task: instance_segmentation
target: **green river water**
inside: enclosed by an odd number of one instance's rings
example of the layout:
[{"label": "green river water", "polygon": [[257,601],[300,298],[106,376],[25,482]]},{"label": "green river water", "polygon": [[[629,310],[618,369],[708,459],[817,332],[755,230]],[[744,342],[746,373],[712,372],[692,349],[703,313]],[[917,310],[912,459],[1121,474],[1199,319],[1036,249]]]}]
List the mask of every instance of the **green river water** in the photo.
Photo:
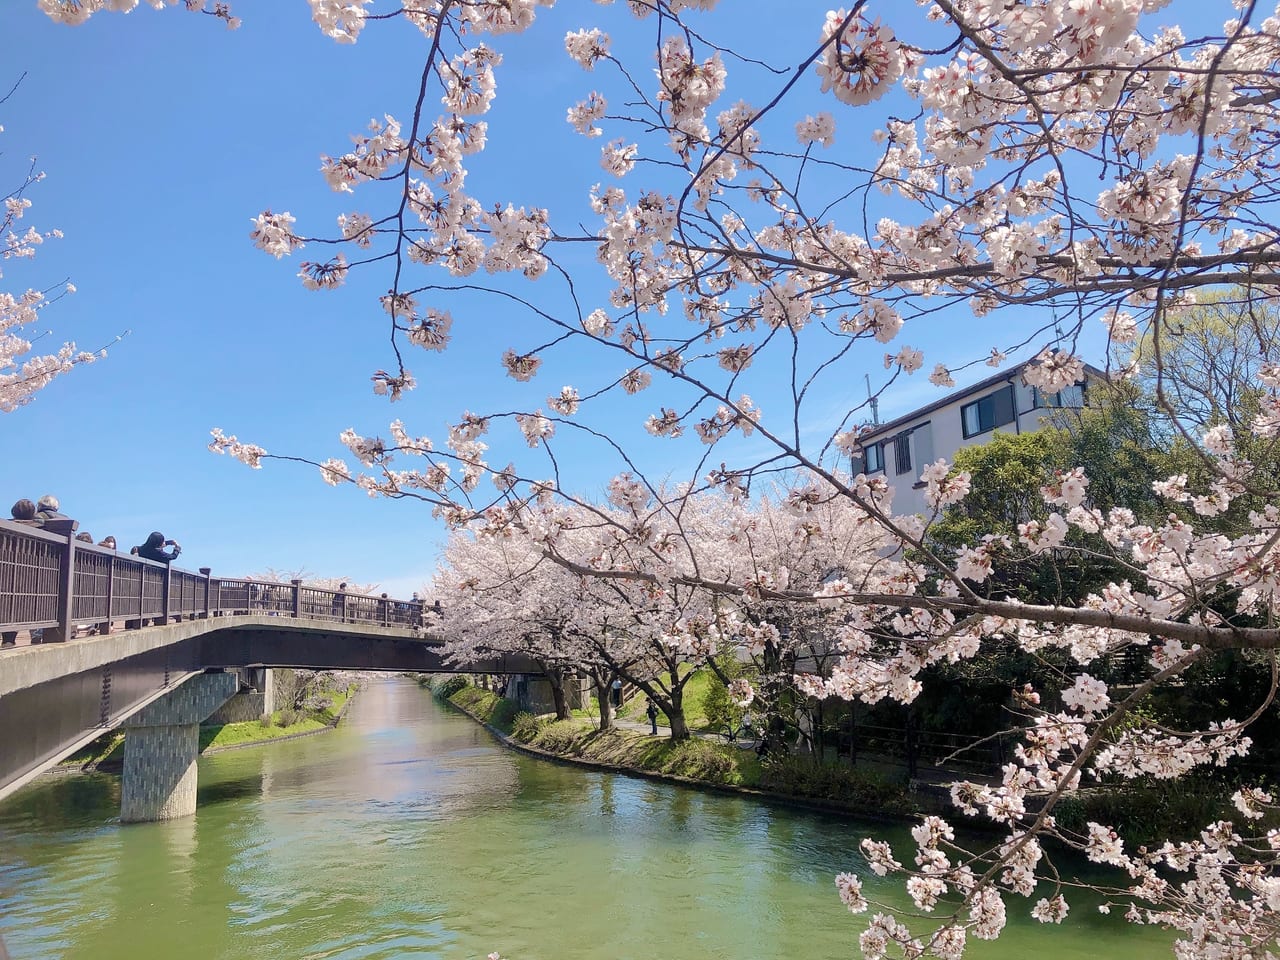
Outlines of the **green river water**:
[{"label": "green river water", "polygon": [[[856,845],[868,833],[890,839],[902,857],[909,845],[906,828],[820,815],[532,760],[502,748],[471,720],[441,707],[409,680],[374,682],[358,696],[338,730],[318,736],[202,758],[197,815],[169,823],[123,826],[118,823],[119,778],[103,775],[42,780],[0,805],[0,932],[14,960],[389,960],[393,958],[482,958],[494,949],[510,960],[720,960],[853,958],[861,923],[841,906],[831,878],[842,869],[866,873]],[[1049,960],[1092,957],[1169,958],[1168,934],[1133,928],[1078,903],[1062,927],[1045,928],[1026,917],[1030,904],[1010,903],[1011,926],[997,943],[972,943],[968,957]],[[905,902],[886,879],[869,892]]]}]

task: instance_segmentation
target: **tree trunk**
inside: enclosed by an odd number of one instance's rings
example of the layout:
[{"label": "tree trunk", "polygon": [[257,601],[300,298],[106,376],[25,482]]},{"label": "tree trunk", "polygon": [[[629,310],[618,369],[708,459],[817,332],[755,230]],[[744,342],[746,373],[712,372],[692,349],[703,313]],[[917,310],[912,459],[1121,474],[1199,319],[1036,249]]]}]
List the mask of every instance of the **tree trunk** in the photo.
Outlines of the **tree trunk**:
[{"label": "tree trunk", "polygon": [[682,696],[683,692],[682,688],[677,687],[672,690],[670,698],[670,706],[664,708],[670,724],[670,739],[674,742],[687,740],[691,735],[683,710]]},{"label": "tree trunk", "polygon": [[776,645],[770,642],[765,645],[762,664],[765,713],[765,722],[760,733],[762,755],[781,756],[787,754],[787,723],[783,711],[789,707],[794,711],[794,706],[785,702],[784,686],[779,677],[781,658]]},{"label": "tree trunk", "polygon": [[609,681],[598,673],[593,675],[593,681],[597,695],[599,718],[599,731],[604,732],[614,729],[614,715],[609,696]]},{"label": "tree trunk", "polygon": [[668,717],[670,724],[670,738],[673,742],[677,742],[689,739],[691,734],[682,709],[668,713]]},{"label": "tree trunk", "polygon": [[565,720],[570,719],[572,715],[567,702],[564,687],[564,671],[560,668],[547,668],[546,674],[552,693],[556,718],[558,720]]}]

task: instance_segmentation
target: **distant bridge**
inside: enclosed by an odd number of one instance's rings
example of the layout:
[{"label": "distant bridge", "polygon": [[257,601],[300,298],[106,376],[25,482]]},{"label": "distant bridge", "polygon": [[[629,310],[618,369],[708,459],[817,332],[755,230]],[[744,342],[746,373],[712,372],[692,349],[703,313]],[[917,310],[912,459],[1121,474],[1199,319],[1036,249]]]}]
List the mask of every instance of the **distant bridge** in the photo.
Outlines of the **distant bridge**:
[{"label": "distant bridge", "polygon": [[[542,669],[528,657],[504,656],[459,667],[444,662],[441,641],[423,631],[423,603],[308,587],[298,580],[285,584],[211,577],[208,567],[195,573],[99,547],[22,523],[0,521],[0,631],[6,641],[23,640],[0,648],[0,799],[108,730],[124,724],[132,731],[125,743],[152,743],[132,765],[128,746],[121,815],[128,819],[157,819],[194,811],[195,745],[199,724],[240,688],[239,670],[273,667],[511,674],[540,674]],[[156,770],[184,781],[172,788],[184,797],[176,806],[157,782]],[[131,817],[130,796],[143,797]]]}]

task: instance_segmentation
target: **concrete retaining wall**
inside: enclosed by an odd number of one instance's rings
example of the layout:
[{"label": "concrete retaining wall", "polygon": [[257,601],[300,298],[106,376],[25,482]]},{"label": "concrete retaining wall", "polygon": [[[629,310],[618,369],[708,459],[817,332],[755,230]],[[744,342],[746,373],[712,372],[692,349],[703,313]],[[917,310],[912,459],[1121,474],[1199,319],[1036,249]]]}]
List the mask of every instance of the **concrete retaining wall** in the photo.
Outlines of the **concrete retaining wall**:
[{"label": "concrete retaining wall", "polygon": [[204,721],[203,725],[214,725],[219,726],[231,723],[258,721],[264,713],[270,712],[266,709],[266,698],[264,694],[256,691],[247,691],[237,695]]}]

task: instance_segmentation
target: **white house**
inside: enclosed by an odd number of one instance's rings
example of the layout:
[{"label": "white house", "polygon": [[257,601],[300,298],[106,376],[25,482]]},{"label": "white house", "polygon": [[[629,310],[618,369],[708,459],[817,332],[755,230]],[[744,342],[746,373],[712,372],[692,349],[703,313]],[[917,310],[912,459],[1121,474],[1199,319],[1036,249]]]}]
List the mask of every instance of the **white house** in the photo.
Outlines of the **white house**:
[{"label": "white house", "polygon": [[[1024,362],[910,413],[871,428],[862,436],[863,456],[853,460],[853,472],[883,473],[895,492],[893,512],[903,514],[926,511],[924,484],[920,479],[922,468],[940,458],[951,460],[959,448],[988,441],[997,430],[1018,433],[1038,430],[1050,409],[1083,407],[1087,391],[1087,380],[1048,397],[1025,383],[1022,376],[1028,364]],[[1090,380],[1104,377],[1102,371],[1086,366]]]}]

